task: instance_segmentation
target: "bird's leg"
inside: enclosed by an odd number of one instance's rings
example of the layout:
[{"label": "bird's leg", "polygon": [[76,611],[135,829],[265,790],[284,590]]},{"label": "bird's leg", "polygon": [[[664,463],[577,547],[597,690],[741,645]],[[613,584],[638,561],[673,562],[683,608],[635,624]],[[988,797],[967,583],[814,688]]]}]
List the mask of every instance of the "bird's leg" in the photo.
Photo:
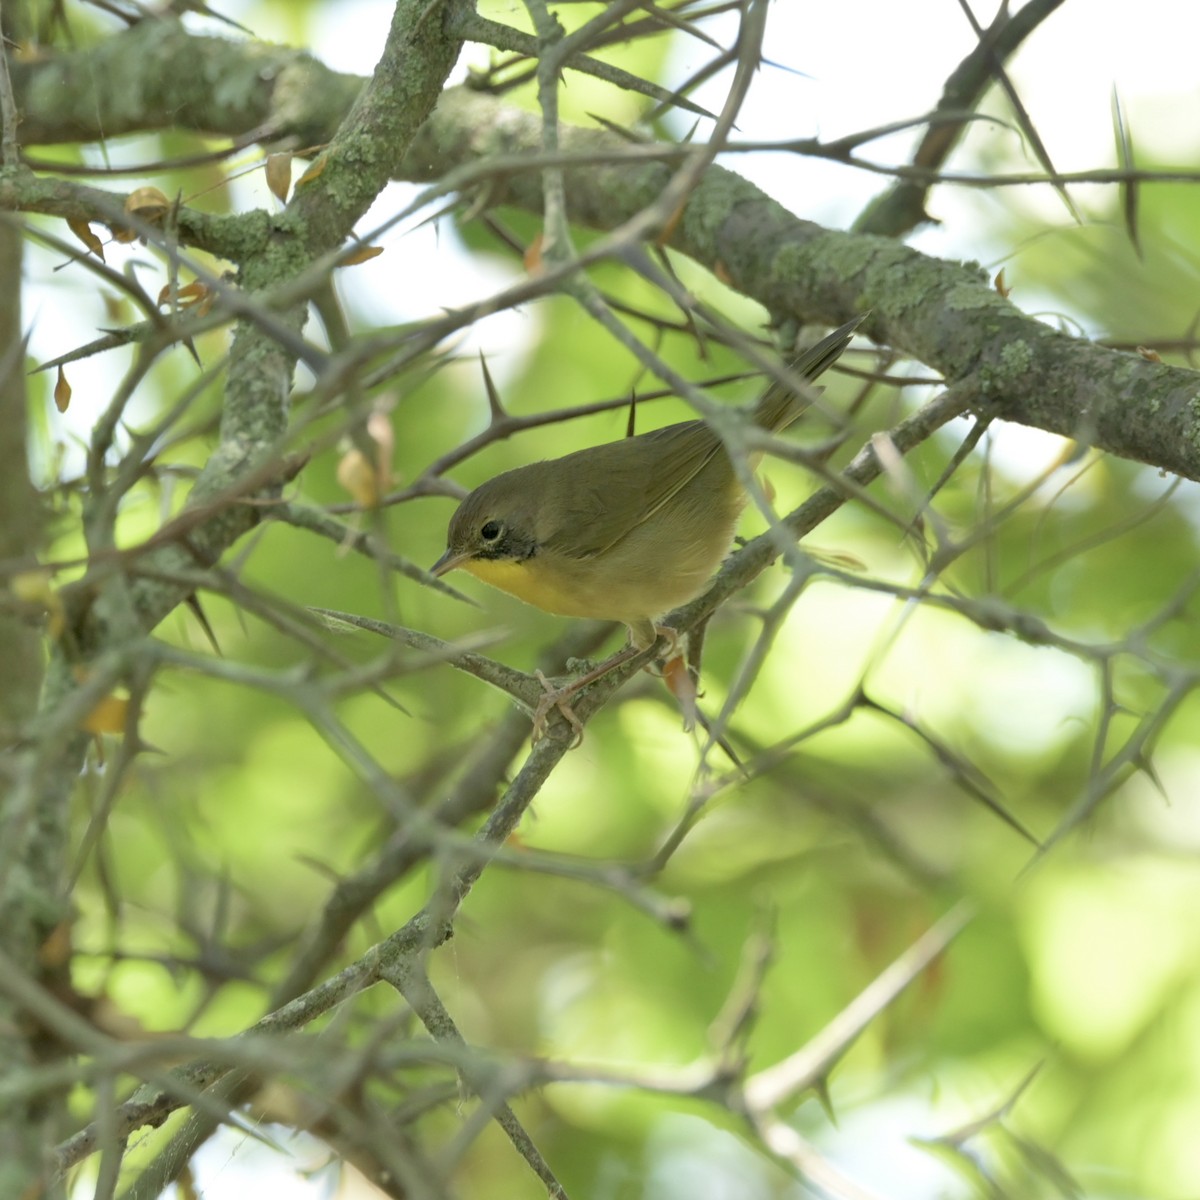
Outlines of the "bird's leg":
[{"label": "bird's leg", "polygon": [[664,653],[655,660],[667,664],[678,657],[682,659],[686,654],[688,643],[688,636],[669,626],[656,624],[653,629],[657,639],[665,641],[666,647]]},{"label": "bird's leg", "polygon": [[556,708],[571,727],[573,732],[569,749],[581,744],[583,737],[583,727],[567,700],[579,689],[571,685],[557,690],[543,672],[538,668],[534,674],[547,693],[541,697],[532,717],[532,729],[531,740],[535,745],[544,736],[546,729],[546,722],[551,710]]},{"label": "bird's leg", "polygon": [[546,690],[546,694],[540,700],[533,714],[532,742],[537,743],[545,733],[546,722],[551,710],[557,708],[574,732],[570,749],[578,746],[583,740],[583,726],[569,704],[570,699],[583,689],[623,663],[642,652],[642,648],[631,644],[621,650],[561,688],[555,688],[540,670],[535,672],[536,676]]},{"label": "bird's leg", "polygon": [[[578,746],[583,740],[583,726],[568,702],[582,689],[649,648],[655,643],[641,644],[632,639],[629,645],[561,688],[555,688],[540,670],[534,673],[546,691],[533,714],[532,742],[537,743],[545,733],[546,722],[551,711],[556,707],[573,730],[571,748]],[[692,729],[695,720],[697,692],[696,682],[687,664],[688,638],[670,626],[654,625],[653,631],[657,639],[667,643],[663,654],[656,661],[663,663],[659,673],[679,702],[685,718],[685,729]]]}]

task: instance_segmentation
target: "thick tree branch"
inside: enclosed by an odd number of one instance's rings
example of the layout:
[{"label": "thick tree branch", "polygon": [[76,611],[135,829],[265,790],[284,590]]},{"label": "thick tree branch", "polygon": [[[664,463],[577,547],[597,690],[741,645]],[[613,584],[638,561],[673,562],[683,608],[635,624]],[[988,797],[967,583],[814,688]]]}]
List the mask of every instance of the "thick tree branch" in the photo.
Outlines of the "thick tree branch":
[{"label": "thick tree branch", "polygon": [[[996,295],[978,270],[929,258],[886,239],[830,231],[798,218],[731,171],[709,168],[672,231],[670,244],[716,272],[779,318],[836,323],[865,310],[873,314],[864,331],[942,371],[949,383],[976,374],[983,403],[996,414],[1193,478],[1200,478],[1200,402],[1193,373],[1093,345],[1054,331]],[[82,74],[83,56],[23,67],[13,74],[27,141],[95,138],[111,132],[159,127],[168,111],[174,124],[241,135],[262,128],[300,142],[325,139],[359,86],[343,76],[328,76],[307,57],[248,44],[192,37],[172,22],[146,22],[101,46],[102,68],[89,73],[84,93],[69,103],[56,93]],[[426,182],[475,164],[483,177],[498,158],[507,162],[494,199],[540,212],[542,179],[534,163],[523,172],[510,160],[536,157],[542,146],[539,119],[483,94],[455,88],[445,93],[394,176]],[[561,149],[588,157],[588,164],[564,172],[571,220],[599,229],[614,228],[655,201],[670,175],[669,166],[652,158],[661,148],[639,148],[605,131],[563,128]],[[217,91],[223,100],[207,106],[191,91],[196,61],[207,63],[206,96]],[[192,63],[190,71],[163,71],[162,62]],[[348,161],[359,161],[347,143]]]},{"label": "thick tree branch", "polygon": [[[949,384],[973,376],[977,382],[981,407],[993,414],[1075,439],[1113,453],[1200,480],[1200,388],[1195,373],[1110,349],[1061,333],[1025,314],[998,293],[978,268],[936,259],[884,238],[831,231],[794,215],[736,174],[713,166],[696,187],[671,232],[669,244],[719,274],[730,285],[761,302],[776,320],[837,323],[869,311],[863,332],[941,371]],[[446,93],[404,160],[410,177],[430,180],[465,164],[536,154],[540,133],[538,118],[459,88]],[[665,163],[630,163],[627,144],[605,131],[564,128],[560,148],[586,156],[589,164],[563,172],[572,220],[599,229],[613,229],[653,202],[671,174]],[[505,170],[501,200],[539,212],[542,192],[537,171]],[[596,164],[606,148],[618,161]]]},{"label": "thick tree branch", "polygon": [[[60,909],[58,867],[64,832],[55,809],[44,814],[45,820],[15,820],[10,801],[29,758],[16,749],[21,719],[36,708],[42,673],[43,652],[37,623],[38,605],[31,594],[27,613],[9,590],[0,586],[0,837],[14,842],[17,856],[0,875],[0,946],[29,973],[40,973],[39,948],[64,912]],[[40,590],[34,566],[42,537],[42,511],[30,479],[26,453],[25,341],[21,323],[20,288],[6,287],[0,295],[0,560],[28,564],[29,593]],[[27,1105],[14,1105],[0,1125],[0,1194],[22,1194],[42,1168],[40,1144],[53,1140],[52,1108],[36,1100]],[[47,1048],[47,1042],[7,995],[0,1000],[0,1078],[32,1069]],[[11,223],[0,223],[0,279],[16,280],[21,277],[22,237]]]},{"label": "thick tree branch", "polygon": [[[199,517],[188,535],[148,550],[139,560],[142,576],[130,579],[120,568],[98,573],[94,588],[80,596],[69,612],[69,631],[57,644],[44,706],[46,728],[57,732],[32,741],[17,785],[6,798],[3,833],[7,872],[6,913],[12,895],[27,914],[20,960],[30,962],[55,919],[56,890],[24,885],[32,871],[55,884],[62,870],[67,804],[86,745],[74,713],[101,672],[93,666],[91,682],[81,687],[72,664],[81,659],[107,663],[117,677],[138,670],[140,638],[189,594],[193,585],[178,580],[186,568],[213,562],[257,522],[260,509],[244,501],[275,492],[284,474],[280,452],[288,427],[290,390],[305,307],[301,301],[279,315],[274,331],[251,319],[240,319],[234,330],[218,443],[192,488],[185,513]],[[297,278],[342,242],[383,186],[411,137],[432,107],[457,56],[458,42],[445,31],[443,5],[421,0],[400,0],[375,79],[363,89],[329,148],[324,171],[296,194],[284,213],[270,220],[268,235],[245,247],[239,261],[241,293],[255,296]],[[115,566],[115,509],[103,471],[92,473],[85,527],[89,555]],[[211,96],[214,81],[192,61],[167,71],[151,45],[142,46],[158,79],[185,77]],[[130,60],[122,55],[119,78],[99,73],[114,94],[144,106],[151,98],[130,79]],[[138,29],[141,36],[162,38],[172,26],[152,22]],[[13,339],[8,362],[19,374],[23,368],[19,339]],[[167,103],[161,110],[174,124],[180,111],[195,112],[177,95],[181,110]],[[107,433],[97,425],[96,461],[104,461]],[[33,1153],[42,1153],[48,1139],[33,1136]],[[102,115],[110,109],[93,94],[91,102]],[[27,1178],[9,1191],[29,1191]],[[25,180],[14,178],[18,195]]]},{"label": "thick tree branch", "polygon": [[[271,235],[242,260],[242,290],[257,294],[292,280],[341,243],[391,175],[394,165],[433,104],[457,54],[457,42],[445,34],[437,8],[412,0],[397,5],[388,46],[374,80],[365,88],[327,152],[325,169],[309,184],[298,189],[286,211],[271,221]],[[208,509],[204,523],[190,534],[185,545],[164,545],[142,564],[161,581],[180,569],[214,561],[257,521],[257,509],[229,498],[241,478],[270,472],[271,463],[262,456],[276,454],[286,431],[287,401],[295,359],[295,350],[246,320],[235,328],[219,444],[193,489],[188,508]],[[143,581],[133,598],[141,628],[150,629],[184,598],[184,589],[168,583]],[[103,642],[105,614],[94,605],[85,614],[81,640],[85,646]],[[298,334],[303,320],[302,306],[279,318]]]},{"label": "thick tree branch", "polygon": [[314,146],[331,140],[365,82],[360,78],[333,72],[308,54],[255,41],[238,41],[190,35],[173,17],[145,19],[124,32],[77,51],[34,62],[13,62],[12,73],[24,146],[94,141],[157,129],[187,129],[236,137],[255,132],[265,140],[286,139],[294,147]]},{"label": "thick tree branch", "polygon": [[[288,398],[301,339],[303,288],[328,262],[390,176],[434,182],[425,199],[479,190],[478,202],[543,211],[548,150],[553,148],[562,220],[622,233],[592,246],[589,262],[636,251],[660,229],[665,242],[764,304],[776,321],[839,320],[869,310],[868,332],[944,372],[949,390],[866,447],[802,506],[730,557],[708,593],[671,616],[680,629],[701,629],[713,609],[782,554],[800,537],[966,408],[1027,422],[1200,479],[1200,414],[1195,375],[1067,337],[1023,314],[995,291],[977,268],[936,261],[886,239],[827,231],[788,212],[736,175],[710,166],[687,178],[675,160],[715,149],[635,145],[604,132],[561,128],[469,90],[445,92],[430,116],[458,48],[458,0],[399,0],[384,55],[370,83],[330,74],[304,55],[189,35],[171,21],[147,20],[96,48],[17,72],[25,139],[50,141],[179,126],[325,146],[283,213],[212,219],[183,210],[176,227],[181,242],[225,253],[240,268],[238,317],[218,444],[181,515],[132,553],[116,550],[115,520],[121,473],[107,470],[113,431],[96,435],[86,489],[89,573],[69,607],[69,640],[61,641],[41,717],[20,729],[30,750],[0,833],[0,882],[14,860],[0,909],[18,914],[21,961],[34,966],[57,914],[70,798],[84,747],[79,718],[120,679],[144,681],[153,669],[144,634],[205,579],[202,571],[254,525],[284,476],[282,453],[296,433]],[[400,988],[444,1043],[461,1048],[449,1015],[420,994],[426,955],[450,937],[462,903],[513,832],[569,747],[569,730],[557,719],[505,789],[499,784],[524,742],[524,723],[511,714],[477,750],[453,792],[424,809],[404,795],[395,829],[364,866],[344,875],[272,997],[278,1008],[250,1032],[284,1038],[384,978]],[[117,1107],[109,1080],[91,1063],[97,1121],[60,1148],[60,1168],[105,1146],[105,1161],[124,1136],[195,1100],[194,1089],[224,1078],[229,1098],[258,1080],[239,1073],[254,1064],[224,1055],[183,1069],[171,1084]],[[337,954],[365,912],[434,848],[440,885],[426,907],[341,973],[302,993]],[[37,178],[25,168],[0,175],[0,208],[86,218],[114,203],[109,193]],[[176,1176],[221,1109],[202,1108],[128,1195],[150,1197]],[[1162,722],[1148,718],[1076,812],[1084,815],[1113,781],[1141,763]],[[827,1071],[861,1021],[814,1064],[795,1056],[769,1107]],[[812,1174],[810,1154],[782,1121],[760,1130],[764,1143]],[[632,662],[580,695],[575,712],[587,721],[633,673]],[[378,798],[404,790],[364,750],[354,761]],[[17,1082],[62,1111],[56,1075],[35,1065]],[[491,814],[473,846],[441,830],[491,807]],[[297,686],[291,700],[327,736],[311,688]],[[248,309],[282,293],[269,327]],[[544,294],[565,281],[547,269],[531,286]],[[91,679],[76,680],[67,656],[90,659]],[[0,1054],[24,1070],[22,1039],[10,1055],[0,1030]],[[801,564],[778,613],[790,603],[808,575]],[[37,1121],[23,1121],[16,1136],[46,1139]],[[130,758],[142,748],[131,719],[125,744]],[[544,90],[554,96],[556,76],[549,58]],[[846,711],[869,706],[862,687]],[[446,335],[430,323],[430,345]],[[87,1050],[86,1036],[65,1043]]]}]

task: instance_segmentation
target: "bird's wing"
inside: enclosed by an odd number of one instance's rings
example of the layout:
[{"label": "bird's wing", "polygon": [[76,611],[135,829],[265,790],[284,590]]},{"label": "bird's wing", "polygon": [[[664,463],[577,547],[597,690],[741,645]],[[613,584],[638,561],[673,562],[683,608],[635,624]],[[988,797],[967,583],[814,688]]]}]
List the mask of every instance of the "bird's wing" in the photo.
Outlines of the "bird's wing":
[{"label": "bird's wing", "polygon": [[[539,540],[547,549],[579,558],[590,558],[605,552],[672,500],[723,449],[716,435],[702,421],[689,421],[579,452],[578,469],[558,475],[564,485],[556,510],[555,528],[545,531]],[[570,468],[574,454],[557,462]]]}]

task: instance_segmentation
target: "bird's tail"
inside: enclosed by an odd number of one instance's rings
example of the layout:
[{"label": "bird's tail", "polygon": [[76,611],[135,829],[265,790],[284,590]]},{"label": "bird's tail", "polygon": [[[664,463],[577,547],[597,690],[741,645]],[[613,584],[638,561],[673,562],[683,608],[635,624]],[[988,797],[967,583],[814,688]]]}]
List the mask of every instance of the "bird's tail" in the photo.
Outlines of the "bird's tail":
[{"label": "bird's tail", "polygon": [[[807,382],[815,379],[837,360],[849,343],[858,328],[866,318],[865,314],[843,325],[798,355],[787,367],[789,373]],[[807,407],[813,395],[813,389],[798,391],[774,381],[757,403],[754,412],[754,420],[760,427],[776,433],[785,428],[797,419]]]}]

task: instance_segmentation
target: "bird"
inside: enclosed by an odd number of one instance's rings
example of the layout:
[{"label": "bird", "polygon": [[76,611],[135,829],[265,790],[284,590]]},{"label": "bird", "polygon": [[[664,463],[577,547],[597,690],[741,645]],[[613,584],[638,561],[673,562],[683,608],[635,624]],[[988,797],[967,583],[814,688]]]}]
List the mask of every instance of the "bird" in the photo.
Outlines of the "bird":
[{"label": "bird", "polygon": [[[630,639],[625,656],[650,648],[664,631],[657,619],[702,594],[731,548],[746,495],[722,439],[705,420],[695,419],[504,471],[468,493],[449,521],[445,551],[429,570],[438,578],[457,568],[546,612],[565,616],[620,621],[628,627]],[[768,432],[780,432],[800,416],[812,396],[772,382],[753,409],[752,420]],[[844,324],[790,361],[790,372],[806,381],[814,380],[842,354],[864,317]],[[615,658],[603,664],[605,671],[624,659]]]}]

